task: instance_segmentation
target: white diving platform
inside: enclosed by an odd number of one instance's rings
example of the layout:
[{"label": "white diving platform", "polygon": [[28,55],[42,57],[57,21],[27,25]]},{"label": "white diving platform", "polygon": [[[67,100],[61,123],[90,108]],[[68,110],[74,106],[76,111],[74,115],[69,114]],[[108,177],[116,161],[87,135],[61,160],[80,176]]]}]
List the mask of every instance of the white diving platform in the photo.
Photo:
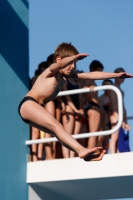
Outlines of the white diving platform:
[{"label": "white diving platform", "polygon": [[85,162],[85,161],[79,158],[61,159],[47,161],[29,162],[27,164],[27,182],[29,185],[29,200],[64,200],[92,200],[124,198],[129,198],[133,197],[133,152],[128,153],[112,154],[105,155],[102,161]]}]

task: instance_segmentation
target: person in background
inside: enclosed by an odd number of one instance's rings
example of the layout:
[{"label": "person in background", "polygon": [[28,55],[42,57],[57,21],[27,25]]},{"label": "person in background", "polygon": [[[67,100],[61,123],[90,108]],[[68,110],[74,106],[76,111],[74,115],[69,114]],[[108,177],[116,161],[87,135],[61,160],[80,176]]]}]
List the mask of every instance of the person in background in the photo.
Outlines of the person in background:
[{"label": "person in background", "polygon": [[[100,112],[101,116],[100,125],[100,131],[105,131],[111,129],[110,125],[109,116],[110,108],[109,104],[110,104],[109,94],[111,90],[105,90],[103,94],[100,96],[99,97]],[[109,144],[109,137],[108,135],[106,136],[98,136],[98,141],[97,145],[100,146],[102,146],[106,151],[107,152],[108,152]],[[103,86],[108,85],[113,85],[113,84],[112,80],[108,79],[105,79],[102,83]]]},{"label": "person in background", "polygon": [[54,54],[53,53],[48,56],[46,62],[47,60],[48,66],[49,66],[54,63],[54,56],[53,58]]},{"label": "person in background", "polygon": [[[91,134],[91,132],[95,132],[99,131],[100,127],[100,109],[98,96],[98,92],[93,90],[96,85],[95,81],[94,80],[86,79],[88,80],[84,80],[83,87],[84,88],[90,88],[91,92],[86,93],[84,94],[85,98],[85,102],[86,104],[85,109],[85,113],[87,118],[88,124],[88,130]],[[93,60],[95,61],[92,61],[89,67],[90,68],[90,72],[102,72],[104,68],[102,64],[102,63],[97,60]],[[97,137],[91,137],[87,139],[87,148],[94,148],[97,144]]]},{"label": "person in background", "polygon": [[[115,92],[111,90],[108,95],[110,100],[110,107],[111,111],[110,112],[110,116],[111,128],[113,129],[116,125],[119,119],[118,108],[118,104],[117,97]],[[124,92],[121,88],[121,84],[124,82],[124,78],[115,78],[115,81],[114,86],[115,86],[121,91],[123,102],[123,122],[122,126],[124,130],[129,130],[130,128],[130,127],[127,122],[127,116],[125,107],[124,102]],[[117,131],[111,135],[110,141],[109,145],[110,153],[117,153],[118,151],[118,144],[119,130]],[[124,69],[120,67],[120,68],[115,69],[115,71],[113,72],[118,73],[125,72],[125,70]]]},{"label": "person in background", "polygon": [[[66,111],[62,116],[62,123],[64,127],[64,129],[72,135],[79,134],[81,129],[82,123],[81,124],[82,115],[84,115],[83,109],[82,98],[81,94],[77,94],[73,95],[70,95],[64,96],[64,100],[66,107]],[[73,80],[69,79],[71,80],[67,80],[66,84],[63,86],[63,90],[73,90],[81,88],[80,84],[76,81],[72,79]],[[62,151],[64,158],[74,157],[75,155],[75,153],[62,146]],[[64,50],[64,54],[66,53]]]},{"label": "person in background", "polygon": [[38,67],[35,71],[35,75],[31,78],[30,85],[30,89],[34,84],[35,82],[38,77],[44,70],[45,69],[49,66],[48,65],[47,61],[45,61],[41,62],[38,66]]},{"label": "person in background", "polygon": [[[79,116],[81,117],[81,124],[82,124],[81,128],[80,133],[87,133],[88,132],[87,125],[87,120],[86,115]],[[85,114],[85,93],[81,93],[80,96],[81,94],[81,99],[80,99],[83,111]],[[84,147],[86,144],[86,139],[84,138],[80,139],[78,139],[79,143],[83,145]],[[79,79],[78,82],[79,83],[81,88],[83,88],[84,84],[84,80],[83,79]],[[84,71],[82,70],[77,70],[78,73],[84,73]]]}]

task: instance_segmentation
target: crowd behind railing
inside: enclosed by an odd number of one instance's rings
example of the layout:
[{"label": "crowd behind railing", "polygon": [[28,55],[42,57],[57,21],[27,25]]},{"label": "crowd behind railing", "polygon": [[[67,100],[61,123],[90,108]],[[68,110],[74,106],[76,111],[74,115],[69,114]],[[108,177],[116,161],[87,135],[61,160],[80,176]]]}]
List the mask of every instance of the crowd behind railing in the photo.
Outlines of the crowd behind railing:
[{"label": "crowd behind railing", "polygon": [[[81,94],[69,95],[61,97],[57,97],[45,105],[45,108],[55,117],[57,121],[61,122],[64,128],[68,133],[72,135],[78,134],[95,132],[109,130],[114,128],[117,124],[119,118],[117,97],[114,91],[110,90],[105,90],[103,94],[99,96],[97,91],[93,91],[94,87],[96,87],[96,84],[94,80],[82,80],[78,81],[69,79],[63,87],[61,91],[70,90],[84,88],[90,88],[91,92]],[[88,148],[92,148],[96,146],[101,146],[105,149],[107,153],[111,153],[126,152],[130,151],[129,142],[129,130],[130,128],[127,122],[127,118],[126,109],[123,100],[123,120],[121,128],[110,136],[96,136],[77,140],[84,146]],[[58,142],[49,142],[51,143],[39,144],[32,144],[30,148],[31,148],[31,161],[46,160],[64,158],[71,158],[77,156],[74,152],[69,150],[63,146]],[[53,63],[53,53],[47,59],[39,64],[35,72],[35,76],[30,81],[31,88],[40,74]],[[31,140],[49,138],[53,135],[41,131],[31,126],[30,132]],[[110,79],[103,80],[102,85],[113,85],[117,87],[121,92],[123,98],[124,100],[124,92],[121,88],[121,85],[124,81],[124,79],[116,78],[115,77],[114,82]],[[103,71],[104,67],[100,61],[94,59],[89,66],[88,71]],[[117,73],[126,71],[122,67],[115,69],[116,74]],[[80,71],[76,70],[80,73],[84,71]]]}]

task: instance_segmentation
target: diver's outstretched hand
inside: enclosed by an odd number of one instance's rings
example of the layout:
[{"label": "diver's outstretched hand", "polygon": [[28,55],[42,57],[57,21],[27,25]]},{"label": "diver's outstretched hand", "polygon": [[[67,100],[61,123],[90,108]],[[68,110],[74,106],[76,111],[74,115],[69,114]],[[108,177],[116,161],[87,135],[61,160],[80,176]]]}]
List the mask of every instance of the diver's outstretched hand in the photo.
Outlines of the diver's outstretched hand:
[{"label": "diver's outstretched hand", "polygon": [[75,59],[76,61],[81,60],[90,55],[85,53],[81,53],[76,55],[75,54]]},{"label": "diver's outstretched hand", "polygon": [[133,75],[129,74],[125,72],[121,72],[119,73],[118,74],[118,78],[122,79],[127,78],[133,78]]}]

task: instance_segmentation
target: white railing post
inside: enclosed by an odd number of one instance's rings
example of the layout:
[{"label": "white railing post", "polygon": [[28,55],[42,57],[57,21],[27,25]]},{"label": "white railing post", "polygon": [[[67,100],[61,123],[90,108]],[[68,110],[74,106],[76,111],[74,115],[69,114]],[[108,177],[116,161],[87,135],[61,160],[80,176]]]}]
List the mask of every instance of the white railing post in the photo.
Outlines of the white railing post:
[{"label": "white railing post", "polygon": [[[76,135],[71,135],[76,139],[87,138],[93,136],[110,135],[117,131],[121,126],[123,118],[123,109],[122,96],[120,90],[116,87],[111,85],[107,85],[105,86],[101,86],[95,87],[93,91],[106,90],[112,90],[116,93],[118,101],[118,107],[119,119],[117,124],[113,129],[105,131],[89,133],[84,133]],[[59,96],[72,95],[81,93],[85,93],[90,92],[90,90],[89,88],[85,88],[83,89],[69,90],[60,92],[58,95]],[[26,145],[30,145],[35,144],[44,143],[58,141],[57,138],[54,137],[50,138],[33,140],[29,140],[25,142]]]}]

